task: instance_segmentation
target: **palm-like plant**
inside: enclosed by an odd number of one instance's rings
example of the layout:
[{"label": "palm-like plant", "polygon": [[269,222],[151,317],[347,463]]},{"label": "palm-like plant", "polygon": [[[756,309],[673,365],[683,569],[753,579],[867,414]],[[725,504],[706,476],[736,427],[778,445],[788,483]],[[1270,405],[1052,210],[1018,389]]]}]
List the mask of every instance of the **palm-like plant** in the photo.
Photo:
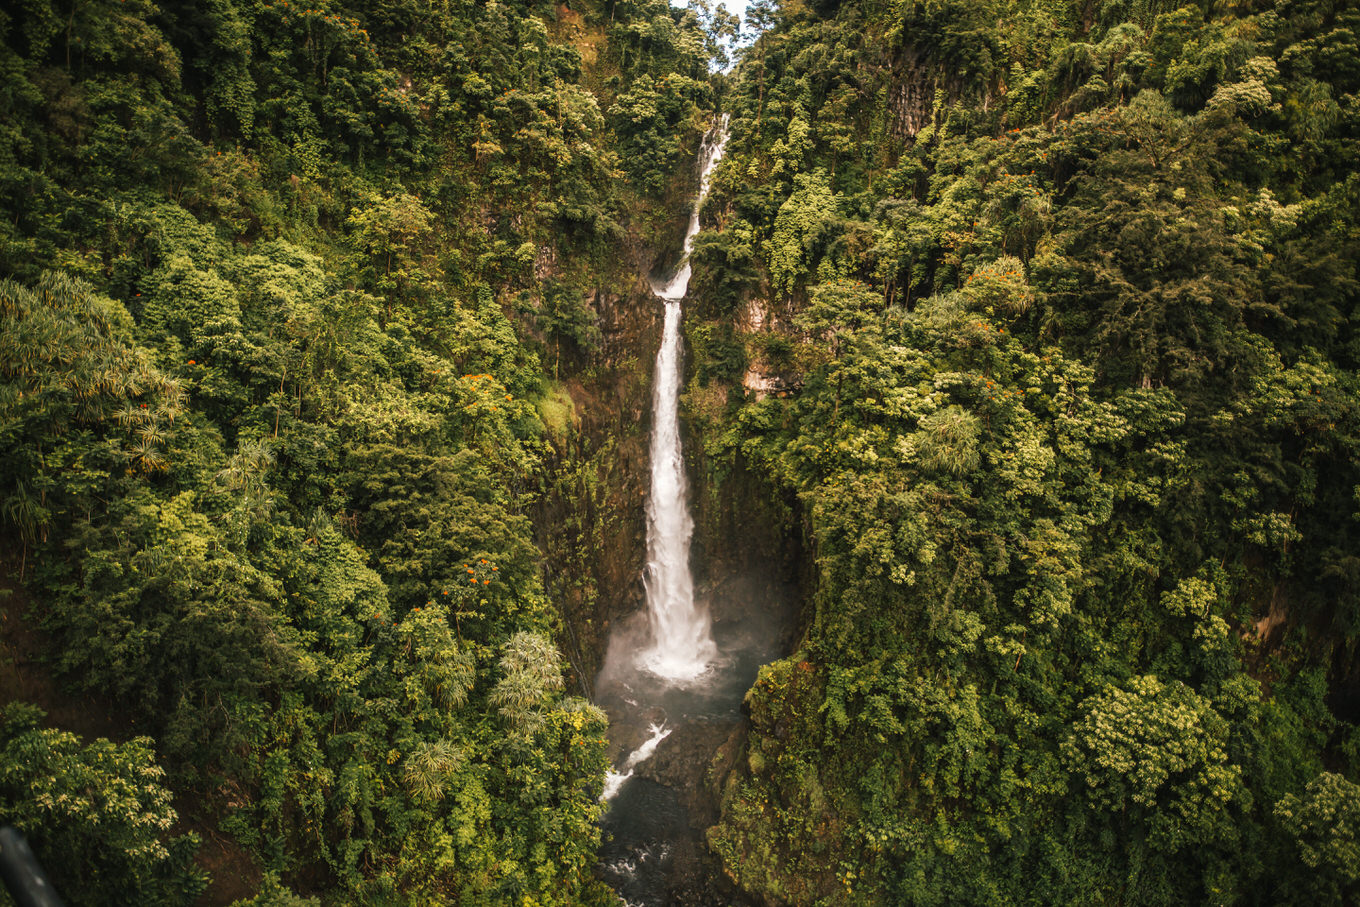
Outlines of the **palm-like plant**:
[{"label": "palm-like plant", "polygon": [[545,690],[560,690],[563,685],[561,673],[561,656],[553,642],[545,634],[528,631],[520,631],[513,635],[507,643],[500,665],[507,675],[523,674],[532,677],[537,685]]},{"label": "palm-like plant", "polygon": [[979,444],[981,426],[977,417],[955,404],[938,411],[922,420],[918,434],[918,448],[922,464],[931,471],[962,475],[977,468],[980,461]]},{"label": "palm-like plant", "polygon": [[465,704],[476,679],[475,664],[470,654],[460,649],[450,649],[438,664],[437,679],[433,692],[441,703],[450,708],[458,708]]},{"label": "palm-like plant", "polygon": [[465,750],[447,738],[443,738],[433,741],[427,741],[416,744],[406,756],[403,766],[403,779],[409,793],[417,800],[427,802],[436,802],[444,798],[449,778],[465,764],[467,757]]},{"label": "palm-like plant", "polygon": [[229,459],[227,467],[217,473],[216,481],[240,496],[240,503],[244,512],[263,518],[273,511],[273,494],[265,477],[276,461],[268,439],[242,439],[235,454]]},{"label": "palm-like plant", "polygon": [[538,709],[553,691],[562,690],[563,682],[560,666],[560,655],[551,640],[543,634],[521,630],[508,640],[500,664],[505,676],[492,690],[489,700],[508,721],[517,728],[531,732],[542,722],[542,716]]}]

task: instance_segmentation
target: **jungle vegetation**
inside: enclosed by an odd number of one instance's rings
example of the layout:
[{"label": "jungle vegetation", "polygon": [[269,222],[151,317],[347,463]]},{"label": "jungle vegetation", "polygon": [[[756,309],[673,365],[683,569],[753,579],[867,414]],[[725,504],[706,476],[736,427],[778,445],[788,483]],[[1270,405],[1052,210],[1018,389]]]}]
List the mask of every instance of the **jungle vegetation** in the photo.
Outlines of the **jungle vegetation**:
[{"label": "jungle vegetation", "polygon": [[1341,904],[1360,898],[1360,375],[1360,10],[1331,0],[1246,3],[813,0],[762,7],[770,26],[744,56],[729,98],[733,134],[697,243],[695,280],[705,319],[690,330],[698,362],[688,395],[715,470],[771,474],[816,563],[810,612],[797,652],[765,668],[746,700],[753,723],[743,770],[726,782],[722,818],[708,838],[740,885],[775,902],[845,904]]},{"label": "jungle vegetation", "polygon": [[0,515],[6,647],[34,639],[61,696],[116,717],[118,734],[75,733],[31,702],[7,702],[0,714],[0,818],[23,828],[72,905],[225,903],[217,882],[248,869],[244,904],[616,904],[594,873],[606,718],[583,698],[564,656],[562,603],[530,518],[539,495],[575,481],[553,445],[566,374],[588,380],[601,343],[596,302],[636,281],[628,251],[665,231],[693,188],[690,162],[714,110],[730,111],[732,135],[698,238],[687,323],[695,468],[760,478],[813,560],[797,650],[763,670],[746,700],[752,728],[707,841],[737,886],[774,904],[1346,904],[1360,899],[1360,14],[1345,0],[1252,0],[1184,6],[1156,0],[758,0],[746,13],[750,39],[724,74],[734,22],[718,10],[654,0],[25,0],[0,12]]},{"label": "jungle vegetation", "polygon": [[56,728],[34,704],[9,703],[0,719],[0,819],[24,831],[68,904],[190,904],[210,883],[244,875],[254,904],[552,904],[613,902],[594,874],[606,718],[565,683],[557,613],[544,587],[529,513],[551,451],[539,413],[560,361],[583,361],[598,341],[587,296],[632,278],[618,253],[636,226],[663,219],[668,194],[689,192],[688,162],[713,108],[711,14],[647,0],[584,4],[311,0],[33,0],[0,12],[0,498],[8,623],[38,634],[7,637],[7,652],[33,639],[64,695],[112,718],[115,742]]}]

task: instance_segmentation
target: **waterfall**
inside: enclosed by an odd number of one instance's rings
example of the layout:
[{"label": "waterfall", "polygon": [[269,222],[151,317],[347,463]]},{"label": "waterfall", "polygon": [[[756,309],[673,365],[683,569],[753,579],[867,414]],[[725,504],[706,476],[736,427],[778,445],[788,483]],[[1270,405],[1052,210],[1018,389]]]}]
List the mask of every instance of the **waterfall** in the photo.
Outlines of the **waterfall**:
[{"label": "waterfall", "polygon": [[648,503],[647,564],[645,583],[653,646],[639,657],[640,664],[661,678],[675,682],[694,679],[703,673],[716,654],[708,612],[695,601],[689,559],[693,522],[688,511],[687,488],[679,426],[679,396],[682,378],[681,301],[686,295],[691,272],[689,258],[695,236],[700,229],[699,212],[709,187],[712,170],[721,159],[727,137],[728,118],[725,114],[704,139],[699,158],[700,184],[690,217],[681,260],[670,280],[652,289],[665,306],[663,336],[656,360],[653,395],[654,421],[650,443],[651,491]]},{"label": "waterfall", "polygon": [[[705,137],[702,143],[699,156],[700,182],[699,190],[692,208],[684,242],[681,260],[672,276],[662,285],[653,285],[653,294],[666,301],[668,313],[674,307],[678,312],[678,303],[686,294],[691,273],[689,258],[695,237],[700,230],[699,213],[708,191],[712,171],[722,158],[728,135],[729,114],[723,113],[716,125]],[[667,348],[663,338],[662,353]]]},{"label": "waterfall", "polygon": [[723,117],[705,139],[698,159],[699,191],[691,209],[683,253],[674,273],[652,285],[664,309],[664,327],[655,365],[650,443],[651,485],[646,504],[647,529],[646,608],[614,623],[594,693],[609,715],[613,758],[601,796],[604,806],[599,872],[627,904],[652,907],[692,901],[702,885],[706,904],[721,884],[691,855],[703,852],[703,835],[692,822],[688,793],[703,787],[710,750],[742,726],[742,698],[755,681],[760,666],[780,657],[784,626],[791,623],[793,594],[784,601],[789,584],[776,563],[752,560],[739,571],[715,565],[710,584],[697,601],[689,561],[694,526],[689,513],[679,418],[679,399],[683,384],[682,305],[689,287],[691,250],[699,227],[699,212],[726,142],[727,122]]}]

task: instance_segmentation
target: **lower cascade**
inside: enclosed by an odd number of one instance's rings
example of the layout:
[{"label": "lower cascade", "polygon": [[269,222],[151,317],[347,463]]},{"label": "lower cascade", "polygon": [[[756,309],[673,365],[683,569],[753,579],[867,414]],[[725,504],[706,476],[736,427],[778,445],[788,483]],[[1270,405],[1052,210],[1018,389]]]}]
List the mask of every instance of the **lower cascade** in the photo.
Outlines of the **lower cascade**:
[{"label": "lower cascade", "polygon": [[627,780],[631,777],[635,767],[652,755],[660,741],[670,734],[671,730],[663,725],[651,725],[649,729],[651,736],[640,746],[630,754],[618,771],[611,770],[607,774],[602,799],[608,801],[614,798]]}]

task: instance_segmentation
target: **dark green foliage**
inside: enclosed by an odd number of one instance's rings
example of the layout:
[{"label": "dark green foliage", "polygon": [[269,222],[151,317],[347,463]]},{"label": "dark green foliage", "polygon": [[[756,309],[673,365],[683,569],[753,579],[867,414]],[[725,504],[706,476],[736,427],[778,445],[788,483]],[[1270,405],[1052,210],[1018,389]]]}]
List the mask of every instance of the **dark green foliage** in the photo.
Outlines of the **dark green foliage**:
[{"label": "dark green foliage", "polygon": [[149,739],[141,737],[119,745],[102,738],[86,744],[72,734],[39,727],[45,713],[35,707],[15,702],[0,712],[0,815],[24,834],[55,889],[68,905],[90,905],[133,902],[150,905],[190,905],[204,888],[204,878],[191,867],[198,836],[171,834],[177,816]]},{"label": "dark green foliage", "polygon": [[523,308],[550,344],[553,376],[558,377],[562,358],[564,340],[568,345],[568,351],[587,356],[598,352],[601,342],[601,332],[594,312],[584,301],[579,290],[549,278],[543,284],[540,303],[536,306],[527,305]]},{"label": "dark green foliage", "polygon": [[689,347],[695,361],[694,368],[695,376],[700,386],[706,386],[713,380],[729,383],[739,380],[746,366],[745,350],[729,325],[716,329],[707,323],[695,327],[688,332]]},{"label": "dark green foliage", "polygon": [[1302,799],[1292,794],[1286,795],[1275,809],[1286,829],[1294,836],[1305,864],[1316,871],[1309,886],[1320,900],[1350,900],[1355,896],[1360,878],[1356,871],[1357,859],[1360,855],[1360,787],[1337,775],[1325,771],[1308,784]]},{"label": "dark green foliage", "polygon": [[260,891],[255,897],[234,902],[232,907],[319,907],[320,901],[315,898],[305,898],[298,896],[281,883],[277,873],[271,872],[265,874]]},{"label": "dark green foliage", "polygon": [[549,383],[601,365],[597,302],[633,281],[622,239],[674,216],[661,202],[692,191],[692,155],[719,99],[732,114],[732,140],[703,214],[686,327],[693,380],[685,401],[719,473],[750,468],[798,506],[814,587],[797,653],[764,668],[747,699],[752,728],[709,842],[737,883],[772,902],[842,904],[1345,904],[1356,900],[1360,671],[1360,331],[1357,12],[1326,0],[1236,5],[971,1],[756,3],[748,23],[764,30],[731,77],[708,74],[730,20],[656,0],[547,4],[218,0],[32,0],[0,16],[0,522],[55,671],[72,690],[100,693],[154,738],[164,778],[146,741],[84,744],[12,708],[0,744],[4,813],[81,868],[62,888],[71,903],[186,903],[199,891],[190,838],[170,835],[172,788],[202,826],[236,838],[267,873],[256,903],[607,903],[593,872],[604,716],[564,692],[556,605],[545,592],[527,513],[539,488],[577,488],[591,500],[555,547],[586,561],[610,524],[606,495],[586,476],[547,476],[538,406]]},{"label": "dark green foliage", "polygon": [[720,317],[732,314],[746,295],[756,288],[759,278],[756,250],[749,224],[731,225],[721,232],[703,231],[696,236],[691,257],[693,271],[690,286],[694,303],[691,311],[706,317]]},{"label": "dark green foliage", "polygon": [[649,77],[638,78],[627,91],[619,94],[608,113],[608,123],[618,137],[620,154],[631,177],[642,190],[654,194],[662,192],[682,160],[682,138],[698,111],[696,104],[706,93],[706,83],[671,75],[658,85]]},{"label": "dark green foliage", "polygon": [[720,229],[704,237],[698,258],[716,300],[690,336],[743,332],[764,397],[712,421],[709,450],[731,463],[746,461],[801,499],[817,580],[809,627],[795,654],[764,669],[746,701],[753,721],[743,770],[730,780],[710,843],[742,886],[779,902],[840,904],[1347,903],[1354,898],[1352,803],[1356,778],[1356,499],[1356,284],[1355,139],[1353,12],[1329,5],[1284,8],[1030,3],[791,4],[746,54],[733,89],[733,137],[707,209]]},{"label": "dark green foliage", "polygon": [[[685,192],[689,156],[714,101],[705,64],[715,47],[696,16],[656,0],[608,10],[534,4],[242,0],[36,0],[0,15],[0,530],[33,603],[25,621],[50,643],[48,664],[71,692],[101,694],[140,731],[153,735],[168,772],[163,788],[146,742],[79,748],[67,735],[15,725],[0,763],[8,779],[6,817],[74,856],[62,890],[70,903],[184,903],[202,886],[187,869],[191,840],[168,836],[168,789],[189,805],[187,820],[237,840],[267,875],[255,903],[467,903],[603,903],[609,896],[593,875],[604,751],[604,714],[563,694],[555,609],[544,592],[528,514],[546,446],[535,404],[552,372],[588,362],[601,340],[592,301],[627,276],[621,224],[664,216],[640,196]],[[92,833],[25,800],[49,775],[95,803],[134,772],[143,773],[146,828],[118,815]],[[518,297],[538,303],[522,325],[511,320]],[[546,340],[543,359],[520,335]]]}]

